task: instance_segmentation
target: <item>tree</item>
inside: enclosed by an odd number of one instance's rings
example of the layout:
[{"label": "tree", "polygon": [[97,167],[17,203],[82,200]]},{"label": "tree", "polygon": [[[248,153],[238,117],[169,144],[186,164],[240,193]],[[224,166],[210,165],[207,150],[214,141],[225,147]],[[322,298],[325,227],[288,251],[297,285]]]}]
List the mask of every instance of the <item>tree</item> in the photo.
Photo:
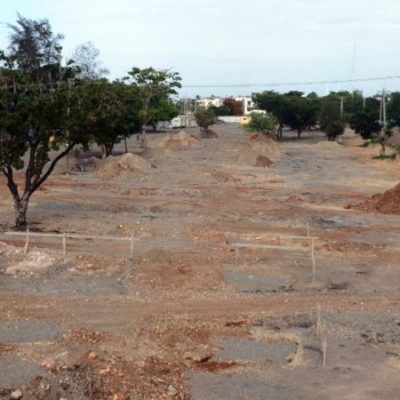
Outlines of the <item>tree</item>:
[{"label": "tree", "polygon": [[100,54],[100,52],[95,46],[92,42],[89,41],[76,47],[72,55],[72,59],[77,67],[79,68],[79,72],[78,77],[83,80],[94,80],[99,79],[108,73],[108,69],[101,68],[101,64],[98,59]]},{"label": "tree", "polygon": [[238,101],[233,98],[225,98],[223,102],[223,106],[222,106],[224,114],[230,116],[239,116],[243,115],[243,105],[241,101]]},{"label": "tree", "polygon": [[345,123],[341,118],[340,103],[340,99],[334,93],[323,98],[322,102],[322,106],[319,121],[320,127],[327,135],[329,140],[332,141],[338,136],[343,134],[345,127]]},{"label": "tree", "polygon": [[155,132],[157,126],[157,122],[162,121],[169,121],[176,117],[179,114],[176,106],[171,99],[169,99],[154,97],[151,106],[148,112],[148,124],[152,125]]},{"label": "tree", "polygon": [[10,31],[10,41],[7,54],[10,60],[14,61],[18,69],[26,74],[30,79],[42,82],[50,82],[55,79],[54,72],[58,70],[61,62],[61,53],[62,47],[60,43],[63,38],[62,34],[53,34],[49,21],[47,19],[33,20],[25,18],[18,14],[16,24],[7,24]]},{"label": "tree", "polygon": [[317,103],[313,97],[305,97],[302,92],[292,91],[284,95],[284,122],[292,129],[297,131],[298,137],[300,137],[302,132],[306,129],[308,129],[316,124],[319,109]]},{"label": "tree", "polygon": [[[72,86],[71,78],[74,74],[74,67],[60,65],[61,54],[60,35],[54,35],[47,20],[34,21],[25,19],[19,15],[17,25],[9,25],[12,30],[10,47],[7,56],[3,50],[0,55],[0,170],[6,178],[8,188],[14,199],[15,217],[16,228],[21,229],[26,225],[26,217],[29,201],[34,192],[43,184],[53,171],[57,163],[72,150],[75,145],[80,144],[86,145],[88,141],[87,130],[90,120],[88,110],[81,110],[81,96],[82,88]],[[24,177],[21,190],[18,185],[16,174],[17,170],[24,171]]]},{"label": "tree", "polygon": [[257,106],[257,108],[264,110],[268,113],[272,114],[276,119],[278,123],[277,136],[278,140],[282,138],[284,123],[285,125],[285,104],[283,95],[280,94],[273,91],[266,91],[264,92],[253,95],[253,100]]},{"label": "tree", "polygon": [[199,107],[195,112],[195,116],[196,122],[201,129],[201,130],[206,131],[207,131],[209,127],[215,123],[216,117],[212,109],[207,108],[203,107]]},{"label": "tree", "polygon": [[373,97],[368,97],[365,101],[365,108],[354,113],[350,120],[350,126],[356,133],[360,134],[363,139],[369,139],[376,134],[381,130],[381,125],[379,121],[379,100]]},{"label": "tree", "polygon": [[92,110],[90,121],[90,125],[87,132],[91,138],[101,149],[103,158],[110,156],[115,144],[128,137],[134,132],[139,132],[141,128],[141,122],[139,114],[141,103],[137,89],[120,81],[109,82],[105,79],[100,79],[102,80],[86,82],[84,88],[84,109]]},{"label": "tree", "polygon": [[272,134],[275,130],[277,122],[275,118],[271,115],[267,113],[253,112],[250,114],[251,118],[250,121],[246,127],[247,130],[254,132],[262,133],[264,135],[268,135]]},{"label": "tree", "polygon": [[[172,95],[177,94],[177,89],[181,87],[181,78],[179,73],[165,70],[157,70],[151,67],[143,69],[135,67],[128,73],[128,78],[133,86],[139,91],[142,101],[142,106],[141,115],[143,127],[151,122],[152,118],[152,110],[156,106],[158,101],[166,100]],[[144,145],[146,148],[146,142],[145,129],[143,129],[143,139]]]},{"label": "tree", "polygon": [[320,101],[317,95],[313,93],[305,97],[302,92],[292,91],[282,95],[273,91],[267,91],[262,93],[254,95],[253,98],[258,108],[262,109],[275,116],[278,122],[277,137],[278,139],[282,138],[282,134],[284,125],[287,125],[298,132],[298,136],[300,137],[303,130],[307,129],[315,125],[320,107]]},{"label": "tree", "polygon": [[392,92],[389,97],[389,101],[387,105],[387,113],[388,117],[389,127],[400,126],[400,92]]},{"label": "tree", "polygon": [[207,108],[213,111],[216,117],[222,116],[226,115],[226,112],[224,106],[221,106],[209,105]]}]

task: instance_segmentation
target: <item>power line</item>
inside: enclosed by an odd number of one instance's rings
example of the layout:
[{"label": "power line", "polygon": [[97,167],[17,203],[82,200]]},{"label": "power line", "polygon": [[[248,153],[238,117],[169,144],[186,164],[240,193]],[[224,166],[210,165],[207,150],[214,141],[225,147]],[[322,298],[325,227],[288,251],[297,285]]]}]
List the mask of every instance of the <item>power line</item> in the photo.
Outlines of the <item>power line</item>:
[{"label": "power line", "polygon": [[261,87],[270,87],[293,86],[298,86],[321,85],[331,84],[346,83],[366,82],[375,81],[381,81],[400,79],[400,75],[394,75],[392,76],[384,76],[364,78],[358,78],[343,80],[333,80],[313,81],[281,82],[259,83],[249,83],[227,84],[204,84],[182,85],[182,88],[238,88]]}]

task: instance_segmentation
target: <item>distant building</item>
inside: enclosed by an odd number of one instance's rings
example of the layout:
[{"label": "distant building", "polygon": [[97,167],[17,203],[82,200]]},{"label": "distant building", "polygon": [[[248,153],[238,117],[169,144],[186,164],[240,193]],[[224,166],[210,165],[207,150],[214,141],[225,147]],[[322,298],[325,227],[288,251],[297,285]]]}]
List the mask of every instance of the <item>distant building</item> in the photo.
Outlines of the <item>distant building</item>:
[{"label": "distant building", "polygon": [[211,96],[213,97],[200,98],[196,100],[196,105],[199,107],[204,107],[206,108],[211,106],[220,107],[222,106],[225,99],[227,98],[231,98],[242,103],[243,111],[243,115],[249,115],[257,107],[253,101],[251,96],[223,97],[217,97]]},{"label": "distant building", "polygon": [[240,97],[235,97],[233,98],[237,101],[239,101],[242,103],[243,111],[243,115],[248,115],[256,108],[251,96],[238,96]]},{"label": "distant building", "polygon": [[212,96],[214,97],[200,98],[196,100],[196,105],[199,107],[203,107],[207,108],[211,106],[219,107],[223,105],[223,101],[224,99],[220,97],[216,97]]}]

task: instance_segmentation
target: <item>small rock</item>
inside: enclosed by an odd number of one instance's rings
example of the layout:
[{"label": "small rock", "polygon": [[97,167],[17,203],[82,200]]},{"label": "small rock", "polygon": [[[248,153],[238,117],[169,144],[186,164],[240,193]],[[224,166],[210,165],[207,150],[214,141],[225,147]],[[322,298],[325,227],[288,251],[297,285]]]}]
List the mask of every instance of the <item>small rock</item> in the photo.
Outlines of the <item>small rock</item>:
[{"label": "small rock", "polygon": [[23,394],[21,390],[20,389],[13,391],[10,395],[10,399],[15,400],[21,399],[23,396]]},{"label": "small rock", "polygon": [[97,359],[98,358],[98,354],[97,353],[92,351],[92,352],[89,353],[87,357],[88,357],[89,360],[93,361]]},{"label": "small rock", "polygon": [[99,370],[99,375],[103,375],[102,376],[106,375],[110,373],[111,369],[112,368],[109,367],[105,368]]},{"label": "small rock", "polygon": [[177,391],[171,384],[168,388],[168,390],[167,394],[169,397],[173,397],[177,395],[178,392]]}]

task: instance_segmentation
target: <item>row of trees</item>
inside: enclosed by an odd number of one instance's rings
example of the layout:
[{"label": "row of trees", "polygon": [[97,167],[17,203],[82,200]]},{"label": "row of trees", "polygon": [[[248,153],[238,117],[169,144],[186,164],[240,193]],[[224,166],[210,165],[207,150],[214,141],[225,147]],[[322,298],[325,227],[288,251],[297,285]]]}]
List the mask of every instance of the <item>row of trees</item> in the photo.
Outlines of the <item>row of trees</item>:
[{"label": "row of trees", "polygon": [[[258,108],[265,110],[275,118],[278,124],[277,137],[281,139],[283,127],[287,126],[297,131],[299,137],[303,131],[318,126],[327,133],[328,138],[332,140],[337,136],[343,133],[346,123],[365,139],[370,138],[385,129],[383,139],[388,136],[392,127],[400,125],[400,92],[394,92],[386,96],[378,95],[364,98],[361,93],[356,91],[352,93],[346,91],[338,92],[333,92],[327,96],[321,97],[314,93],[307,94],[297,91],[293,91],[283,94],[271,91],[254,94],[253,98]],[[386,127],[383,127],[383,101],[387,111]]]},{"label": "row of trees", "polygon": [[[9,25],[10,39],[8,48],[0,51],[0,171],[6,178],[8,187],[14,199],[16,228],[23,228],[26,224],[26,216],[30,198],[50,175],[59,161],[77,146],[87,147],[91,143],[96,143],[101,147],[104,157],[110,155],[115,144],[127,137],[142,130],[144,126],[159,120],[172,118],[178,114],[169,97],[181,86],[179,73],[149,68],[144,69],[132,68],[126,77],[112,81],[105,78],[96,61],[97,54],[90,45],[81,46],[75,59],[62,63],[62,35],[54,34],[48,20],[31,20],[18,15],[16,25]],[[22,185],[16,177],[16,170],[24,170]]]}]

